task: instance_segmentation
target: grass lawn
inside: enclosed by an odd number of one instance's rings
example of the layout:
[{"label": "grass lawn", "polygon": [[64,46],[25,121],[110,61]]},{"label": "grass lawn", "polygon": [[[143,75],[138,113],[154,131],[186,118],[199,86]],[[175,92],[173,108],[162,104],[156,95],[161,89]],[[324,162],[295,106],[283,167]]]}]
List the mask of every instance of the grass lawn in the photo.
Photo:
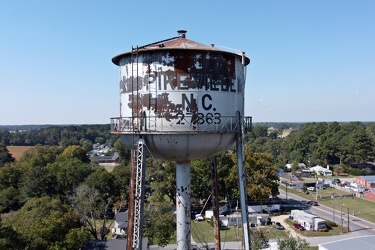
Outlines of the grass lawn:
[{"label": "grass lawn", "polygon": [[[191,228],[193,238],[195,242],[200,243],[210,243],[214,242],[214,231],[211,225],[206,221],[202,221],[196,222],[192,221]],[[219,230],[220,231],[221,242],[227,242],[242,241],[242,228],[230,227]],[[266,227],[251,228],[251,231],[260,230],[263,232],[267,239],[274,239],[288,235],[288,231],[284,230],[279,230],[274,227],[276,226],[264,226]],[[308,250],[316,250],[319,248],[316,246],[311,246]],[[320,235],[314,235],[312,234],[304,236],[312,236],[310,237],[320,236],[325,233],[317,233]],[[177,242],[172,242],[169,244],[174,244]],[[286,224],[290,222],[285,221]],[[326,232],[325,234],[327,237],[328,235]]]},{"label": "grass lawn", "polygon": [[347,232],[345,226],[343,230],[340,224],[330,228],[328,232],[309,231],[308,230],[300,231],[294,228],[293,226],[294,222],[293,221],[289,219],[285,219],[284,222],[289,225],[291,226],[292,230],[294,230],[300,234],[301,236],[308,237],[322,237],[327,236],[340,235],[342,229],[345,234]]},{"label": "grass lawn", "polygon": [[[214,230],[212,226],[206,221],[201,221],[197,222],[193,221],[192,220],[191,227],[192,236],[195,242],[200,243],[215,242],[214,235]],[[225,227],[220,230],[220,238],[222,242],[234,242],[242,240],[243,236],[242,228],[232,227]],[[272,226],[267,227],[251,228],[251,231],[258,230],[262,230],[267,238],[275,238],[280,237],[286,234],[286,232],[279,230]]]},{"label": "grass lawn", "polygon": [[[200,243],[204,243],[213,242],[215,241],[214,236],[214,230],[210,223],[206,221],[192,221],[191,224],[191,233],[193,238],[195,242]],[[221,240],[222,242],[229,241],[241,241],[242,239],[242,229],[238,229],[234,227],[229,227],[220,230],[220,234]]]}]

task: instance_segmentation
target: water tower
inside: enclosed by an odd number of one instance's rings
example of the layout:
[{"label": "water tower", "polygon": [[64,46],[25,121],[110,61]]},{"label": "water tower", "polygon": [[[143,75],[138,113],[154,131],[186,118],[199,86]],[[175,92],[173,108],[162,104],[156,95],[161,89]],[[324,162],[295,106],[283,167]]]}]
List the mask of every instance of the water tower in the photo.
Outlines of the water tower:
[{"label": "water tower", "polygon": [[[135,47],[129,52],[118,55],[113,58],[112,62],[120,67],[120,117],[111,119],[111,132],[120,134],[125,144],[133,149],[133,168],[132,173],[131,196],[132,200],[129,205],[128,249],[140,249],[142,237],[145,157],[150,156],[155,158],[176,161],[176,171],[177,249],[190,249],[190,161],[213,156],[225,151],[236,143],[239,170],[242,216],[245,231],[248,227],[246,211],[246,192],[243,168],[243,147],[242,143],[244,122],[244,92],[246,73],[246,66],[250,61],[245,55],[218,49],[213,45],[207,46],[186,38],[186,31],[180,29],[178,36],[139,47]],[[244,235],[248,234],[247,230]]]}]

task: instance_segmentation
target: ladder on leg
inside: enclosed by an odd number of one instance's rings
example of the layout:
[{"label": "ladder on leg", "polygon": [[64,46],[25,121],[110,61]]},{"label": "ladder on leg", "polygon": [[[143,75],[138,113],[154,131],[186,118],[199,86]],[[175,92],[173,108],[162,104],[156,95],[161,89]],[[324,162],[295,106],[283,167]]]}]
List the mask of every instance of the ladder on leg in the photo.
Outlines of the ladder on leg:
[{"label": "ladder on leg", "polygon": [[131,95],[132,101],[131,99],[132,111],[132,123],[133,131],[139,131],[140,129],[140,121],[139,114],[140,116],[139,103],[139,86],[141,83],[139,82],[138,61],[138,45],[136,48],[132,47],[131,60]]},{"label": "ladder on leg", "polygon": [[145,150],[145,141],[141,138],[140,138],[132,151],[132,172],[131,174],[132,178],[131,182],[132,186],[130,194],[129,215],[128,222],[129,220],[128,237],[128,241],[127,245],[129,249],[136,250],[141,250],[142,248],[143,231],[144,213],[145,180],[146,161]]}]

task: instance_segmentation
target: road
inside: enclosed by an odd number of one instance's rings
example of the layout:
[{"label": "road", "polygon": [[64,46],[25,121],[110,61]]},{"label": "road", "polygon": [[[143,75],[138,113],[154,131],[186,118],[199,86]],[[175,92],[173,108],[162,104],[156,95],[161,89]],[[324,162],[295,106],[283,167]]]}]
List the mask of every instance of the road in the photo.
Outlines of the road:
[{"label": "road", "polygon": [[[343,225],[344,227],[348,227],[348,218],[349,220],[349,228],[350,232],[358,232],[362,235],[375,235],[375,224],[361,219],[355,216],[349,215],[346,212],[344,207],[343,210],[342,217],[340,214],[340,210],[334,209],[323,205],[315,206],[311,206],[307,204],[308,200],[288,192],[288,201],[287,199],[288,204],[292,205],[296,207],[309,213],[314,214],[322,218],[335,222],[335,223]],[[279,189],[280,193],[280,197],[285,198],[286,195],[284,190]]]}]

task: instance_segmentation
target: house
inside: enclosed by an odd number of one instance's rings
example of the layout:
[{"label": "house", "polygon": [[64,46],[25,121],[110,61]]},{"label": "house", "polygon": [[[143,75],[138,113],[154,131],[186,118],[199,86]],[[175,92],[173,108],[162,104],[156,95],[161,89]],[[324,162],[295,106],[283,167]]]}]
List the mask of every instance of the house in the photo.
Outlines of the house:
[{"label": "house", "polygon": [[115,216],[115,224],[113,228],[112,229],[112,233],[119,235],[125,235],[127,231],[128,223],[128,210],[124,211],[126,212],[117,212]]},{"label": "house", "polygon": [[302,225],[305,229],[310,231],[314,230],[317,231],[323,228],[326,228],[326,225],[325,220],[324,220],[317,216],[312,214],[309,214],[301,210],[291,210],[291,219]]},{"label": "house", "polygon": [[281,185],[285,185],[294,188],[298,189],[302,189],[303,184],[303,180],[300,174],[296,173],[294,174],[290,172],[285,172],[279,177]]},{"label": "house", "polygon": [[[230,210],[227,202],[220,202],[219,205],[219,215],[222,215],[226,213]],[[213,209],[209,209],[205,211],[205,218],[209,219],[210,218],[214,216]]]},{"label": "house", "polygon": [[[227,216],[221,217],[220,215],[220,220],[222,221],[223,225],[230,226],[241,226],[242,224],[242,220],[241,213],[237,212]],[[248,217],[248,221],[250,225],[266,225],[267,221],[268,221],[269,215],[267,214],[250,214]]]},{"label": "house", "polygon": [[313,172],[314,171],[318,174],[324,176],[332,176],[332,171],[330,170],[328,164],[326,168],[323,167],[319,165],[315,166],[308,169]]},{"label": "house", "polygon": [[115,166],[119,165],[120,162],[119,155],[116,151],[112,156],[93,156],[89,159],[92,161],[98,162],[100,166]]},{"label": "house", "polygon": [[355,182],[356,184],[367,187],[368,188],[375,188],[375,176],[357,176]]},{"label": "house", "polygon": [[357,168],[362,170],[366,169],[370,169],[373,172],[375,172],[375,162],[358,162],[356,163],[351,163],[350,166],[352,168]]},{"label": "house", "polygon": [[[306,168],[306,165],[303,163],[298,163],[298,168],[302,169]],[[285,168],[289,170],[291,170],[293,165],[293,164],[288,163],[288,164],[285,165]]]},{"label": "house", "polygon": [[280,211],[281,205],[282,204],[261,204],[255,205],[256,204],[252,205],[248,205],[248,212],[251,213],[262,213],[264,211],[270,213],[268,212],[275,211]]}]

